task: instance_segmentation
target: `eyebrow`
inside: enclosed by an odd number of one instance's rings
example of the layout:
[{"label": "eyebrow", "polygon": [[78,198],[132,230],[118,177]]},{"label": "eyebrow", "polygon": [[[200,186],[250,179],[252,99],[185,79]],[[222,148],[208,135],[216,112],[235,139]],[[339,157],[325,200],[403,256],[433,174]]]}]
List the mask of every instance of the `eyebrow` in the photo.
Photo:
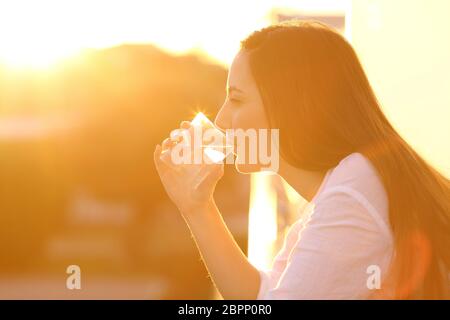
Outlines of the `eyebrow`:
[{"label": "eyebrow", "polygon": [[228,86],[227,92],[230,93],[233,91],[238,91],[242,93],[244,93],[243,91],[238,88],[234,86],[230,86],[229,88]]}]

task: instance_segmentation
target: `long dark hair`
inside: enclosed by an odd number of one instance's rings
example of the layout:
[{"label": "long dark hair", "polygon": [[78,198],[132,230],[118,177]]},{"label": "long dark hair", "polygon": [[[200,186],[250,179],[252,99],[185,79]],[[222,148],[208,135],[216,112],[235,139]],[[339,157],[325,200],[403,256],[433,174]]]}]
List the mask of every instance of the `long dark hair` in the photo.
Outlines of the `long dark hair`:
[{"label": "long dark hair", "polygon": [[[280,128],[280,155],[292,165],[309,170],[326,170],[337,165],[341,159],[353,152],[360,152],[371,161],[383,183],[389,199],[389,217],[395,245],[395,256],[391,270],[396,298],[424,298],[437,299],[448,298],[450,255],[450,181],[419,156],[413,149],[395,130],[384,115],[355,52],[349,43],[336,31],[322,23],[311,21],[293,21],[267,27],[253,33],[241,42],[241,49],[249,53],[250,68],[263,100],[264,106],[272,127]],[[418,245],[427,253],[419,258],[427,260],[418,277],[416,249]],[[300,137],[298,128],[302,128]]]}]

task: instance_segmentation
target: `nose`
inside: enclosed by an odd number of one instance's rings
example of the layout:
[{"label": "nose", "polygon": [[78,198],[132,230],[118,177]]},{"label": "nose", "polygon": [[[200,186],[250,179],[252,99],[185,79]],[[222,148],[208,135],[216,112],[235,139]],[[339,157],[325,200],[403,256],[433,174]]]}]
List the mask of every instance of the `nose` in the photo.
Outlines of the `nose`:
[{"label": "nose", "polygon": [[216,127],[222,130],[225,130],[231,128],[231,124],[229,112],[226,111],[225,104],[221,107],[221,108],[217,114],[216,119],[215,117],[214,123]]}]

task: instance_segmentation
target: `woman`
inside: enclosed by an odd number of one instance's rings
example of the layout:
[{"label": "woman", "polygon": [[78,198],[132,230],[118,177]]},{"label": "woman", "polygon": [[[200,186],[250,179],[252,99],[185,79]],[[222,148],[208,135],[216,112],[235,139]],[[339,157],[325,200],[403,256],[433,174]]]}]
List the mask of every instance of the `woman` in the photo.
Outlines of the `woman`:
[{"label": "woman", "polygon": [[[223,173],[223,164],[210,164],[211,173],[195,191],[190,183],[195,176],[190,169],[174,171],[159,159],[160,153],[178,142],[169,138],[155,148],[155,163],[165,188],[188,224],[214,283],[225,299],[359,299],[374,298],[423,299],[449,299],[450,231],[450,181],[433,168],[404,141],[385,117],[356,55],[349,43],[338,33],[321,23],[297,21],[270,26],[252,34],[241,43],[241,49],[233,61],[228,74],[228,95],[216,118],[216,125],[222,129],[279,128],[280,152],[279,175],[314,207],[306,224],[299,221],[290,228],[281,251],[276,256],[271,270],[260,270],[251,265],[230,234],[213,199],[214,188]],[[237,170],[244,173],[258,171],[258,164],[248,166],[237,161]],[[381,286],[371,276],[381,276]],[[183,122],[180,127],[188,129],[189,123]]]}]

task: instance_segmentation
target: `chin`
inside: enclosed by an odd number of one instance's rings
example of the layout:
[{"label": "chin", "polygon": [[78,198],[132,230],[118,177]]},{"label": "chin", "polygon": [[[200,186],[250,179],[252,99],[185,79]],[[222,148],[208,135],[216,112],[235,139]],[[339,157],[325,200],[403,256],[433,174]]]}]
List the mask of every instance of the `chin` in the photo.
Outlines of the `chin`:
[{"label": "chin", "polygon": [[243,174],[247,174],[252,173],[259,172],[261,167],[258,163],[252,164],[244,163],[240,163],[239,160],[239,155],[236,155],[235,159],[234,157],[234,165],[236,169],[236,171]]},{"label": "chin", "polygon": [[278,172],[266,166],[264,166],[260,164],[242,164],[235,162],[235,167],[238,172],[242,174],[249,174],[253,173],[264,172],[270,174],[278,174]]},{"label": "chin", "polygon": [[259,165],[255,164],[249,165],[251,164],[240,164],[236,163],[235,166],[237,171],[242,174],[247,174],[259,172],[261,167]]},{"label": "chin", "polygon": [[244,163],[240,163],[238,154],[235,158],[234,160],[234,164],[237,171],[242,174],[246,174],[262,172],[276,174],[278,174],[278,162],[277,162],[275,167],[268,166],[258,162],[253,164]]}]

